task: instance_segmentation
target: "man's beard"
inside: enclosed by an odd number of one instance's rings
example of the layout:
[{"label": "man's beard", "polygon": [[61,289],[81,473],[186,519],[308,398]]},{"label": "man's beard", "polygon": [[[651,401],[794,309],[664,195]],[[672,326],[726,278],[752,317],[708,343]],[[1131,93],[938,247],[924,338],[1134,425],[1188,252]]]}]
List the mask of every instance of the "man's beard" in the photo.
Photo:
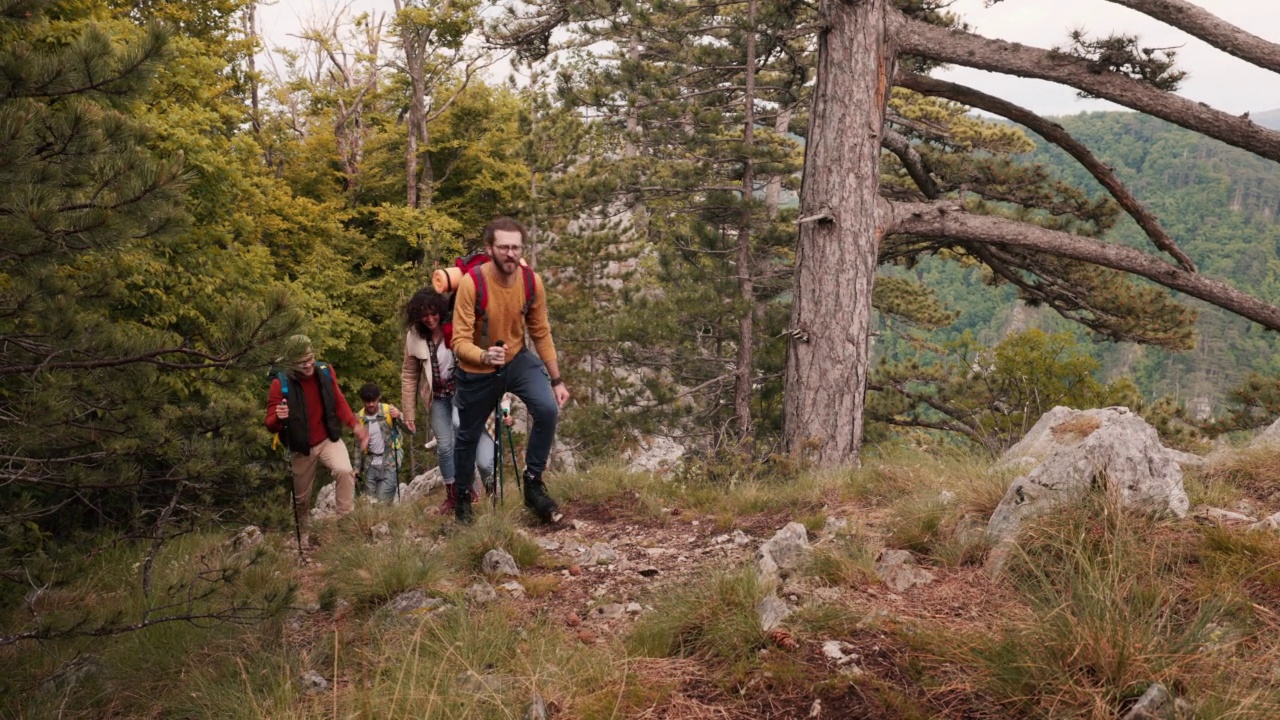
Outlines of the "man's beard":
[{"label": "man's beard", "polygon": [[509,276],[513,275],[517,270],[519,262],[518,260],[505,257],[496,257],[491,254],[491,260],[496,264],[498,268],[504,275]]}]

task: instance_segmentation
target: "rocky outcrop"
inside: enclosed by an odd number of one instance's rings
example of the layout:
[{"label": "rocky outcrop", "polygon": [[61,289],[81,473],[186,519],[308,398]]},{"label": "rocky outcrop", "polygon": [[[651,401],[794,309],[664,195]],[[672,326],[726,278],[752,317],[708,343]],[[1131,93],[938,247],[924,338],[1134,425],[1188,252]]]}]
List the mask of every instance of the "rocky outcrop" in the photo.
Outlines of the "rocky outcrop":
[{"label": "rocky outcrop", "polygon": [[507,551],[497,548],[487,551],[482,560],[482,571],[489,575],[519,577],[521,573],[515,560]]},{"label": "rocky outcrop", "polygon": [[430,597],[423,589],[413,589],[401,593],[386,604],[385,608],[394,615],[403,617],[418,616],[440,609],[446,605],[446,601],[440,598]]},{"label": "rocky outcrop", "polygon": [[1249,449],[1257,449],[1267,447],[1280,448],[1280,419],[1278,419],[1254,437],[1250,441],[1246,447]]},{"label": "rocky outcrop", "polygon": [[763,583],[776,585],[802,566],[810,557],[812,549],[809,543],[805,526],[796,522],[791,522],[781,529],[769,540],[762,544],[757,553],[757,573]]},{"label": "rocky outcrop", "polygon": [[443,485],[443,480],[439,468],[433,468],[417,475],[408,485],[401,485],[399,492],[394,502],[399,503],[407,503],[416,501],[427,496],[428,493],[436,487]]},{"label": "rocky outcrop", "polygon": [[918,566],[910,552],[903,550],[884,550],[875,566],[876,575],[885,585],[895,592],[900,593],[918,585],[924,585],[933,581],[935,577],[933,573]]},{"label": "rocky outcrop", "polygon": [[1007,552],[1007,543],[1015,537],[1025,520],[1077,501],[1096,489],[1116,497],[1122,506],[1185,518],[1190,504],[1182,483],[1182,470],[1175,456],[1160,443],[1156,430],[1127,408],[1117,407],[1079,411],[1058,407],[1045,414],[1023,440],[1010,449],[1000,461],[1001,465],[1031,469],[1014,480],[988,523],[987,536],[995,546],[989,571],[998,571]]},{"label": "rocky outcrop", "polygon": [[683,445],[668,437],[662,436],[648,436],[640,438],[638,448],[629,455],[629,470],[633,472],[659,472],[671,469],[682,459],[687,450]]},{"label": "rocky outcrop", "polygon": [[310,513],[312,518],[316,520],[337,517],[336,500],[336,484],[331,482],[321,487],[317,493],[316,499]]}]

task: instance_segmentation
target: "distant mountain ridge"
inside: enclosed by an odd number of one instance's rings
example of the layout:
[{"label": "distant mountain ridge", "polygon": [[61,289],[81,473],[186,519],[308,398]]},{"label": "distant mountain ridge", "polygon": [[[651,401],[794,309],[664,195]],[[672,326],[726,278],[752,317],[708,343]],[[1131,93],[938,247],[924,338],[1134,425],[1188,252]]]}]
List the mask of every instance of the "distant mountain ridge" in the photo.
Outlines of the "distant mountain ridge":
[{"label": "distant mountain ridge", "polygon": [[[1147,115],[1130,112],[1094,112],[1055,118],[1073,137],[1087,145],[1151,211],[1205,275],[1225,280],[1237,288],[1272,303],[1280,302],[1280,284],[1273,273],[1280,267],[1280,164]],[[1220,414],[1228,393],[1254,371],[1269,376],[1280,375],[1280,334],[1268,333],[1219,309],[1198,306],[1201,315],[1197,325],[1201,340],[1195,352],[1173,353],[1154,348],[1106,345],[1093,347],[1108,379],[1124,376],[1133,379],[1148,399],[1167,394],[1194,407],[1198,415]],[[1080,164],[1053,145],[1033,136],[1038,146],[1025,160],[1042,165],[1054,176],[1100,197],[1105,192]],[[1108,241],[1150,249],[1150,241],[1131,219],[1124,217],[1106,235]],[[1280,131],[1280,109],[1251,113],[1251,121]],[[1046,315],[1041,329],[1055,330],[1062,327]],[[996,315],[990,323],[1008,318],[1008,313]],[[970,328],[977,334],[994,326]]]},{"label": "distant mountain ridge", "polygon": [[1280,130],[1280,109],[1275,109],[1257,113],[1250,116],[1255,123],[1274,130]]}]

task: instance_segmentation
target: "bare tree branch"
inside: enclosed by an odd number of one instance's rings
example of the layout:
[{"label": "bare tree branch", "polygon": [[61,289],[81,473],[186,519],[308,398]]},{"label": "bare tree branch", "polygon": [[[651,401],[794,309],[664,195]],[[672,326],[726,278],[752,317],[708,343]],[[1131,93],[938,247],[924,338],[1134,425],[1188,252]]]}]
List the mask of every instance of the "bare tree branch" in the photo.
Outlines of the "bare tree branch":
[{"label": "bare tree branch", "polygon": [[[12,375],[40,371],[63,370],[81,370],[117,367],[138,363],[145,363],[172,370],[193,370],[210,368],[229,367],[252,348],[248,346],[235,354],[218,356],[188,348],[163,348],[135,355],[122,357],[72,361],[49,361],[18,365],[0,365],[0,376]],[[161,359],[167,355],[178,355],[197,358],[203,361],[182,363]]]},{"label": "bare tree branch", "polygon": [[934,237],[944,237],[962,241],[1021,247],[1055,256],[1077,260],[1141,276],[1159,284],[1216,305],[1273,330],[1280,330],[1280,309],[1214,279],[1188,271],[1139,250],[995,216],[969,214],[953,202],[930,203],[891,203],[894,218],[888,232]]},{"label": "bare tree branch", "polygon": [[937,199],[940,193],[923,159],[911,144],[909,139],[897,132],[886,128],[882,137],[882,146],[898,157],[909,174],[926,198],[931,199]]},{"label": "bare tree branch", "polygon": [[1280,45],[1263,39],[1223,20],[1199,6],[1185,0],[1108,0],[1113,3],[1135,10],[1190,34],[1223,51],[1261,68],[1280,73]]},{"label": "bare tree branch", "polygon": [[1070,154],[1100,183],[1144,231],[1156,247],[1171,255],[1183,269],[1195,272],[1197,267],[1162,227],[1155,215],[1131,194],[1111,169],[1095,157],[1085,145],[1077,141],[1058,124],[1047,120],[1026,109],[1004,100],[964,86],[913,73],[899,73],[898,85],[926,95],[941,97],[997,114],[1024,125]]},{"label": "bare tree branch", "polygon": [[1280,162],[1280,133],[1255,124],[1248,119],[1223,112],[1202,103],[1195,102],[1118,73],[1098,71],[1090,61],[1067,54],[946,29],[910,18],[891,8],[902,24],[898,37],[902,52],[938,61],[1000,73],[1055,82],[1145,113],[1269,159]]}]

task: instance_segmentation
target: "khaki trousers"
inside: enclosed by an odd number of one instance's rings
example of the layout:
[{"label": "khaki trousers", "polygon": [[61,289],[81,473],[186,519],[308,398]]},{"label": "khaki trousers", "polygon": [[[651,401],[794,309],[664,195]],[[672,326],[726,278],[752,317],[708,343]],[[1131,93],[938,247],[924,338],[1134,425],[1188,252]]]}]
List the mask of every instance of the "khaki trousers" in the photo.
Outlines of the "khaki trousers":
[{"label": "khaki trousers", "polygon": [[336,508],[339,515],[349,512],[353,509],[354,499],[354,473],[347,448],[342,441],[333,441],[327,439],[311,448],[308,454],[292,453],[292,469],[297,516],[301,524],[305,525],[309,517],[313,487],[316,473],[317,461],[325,466],[334,478],[336,485]]}]

